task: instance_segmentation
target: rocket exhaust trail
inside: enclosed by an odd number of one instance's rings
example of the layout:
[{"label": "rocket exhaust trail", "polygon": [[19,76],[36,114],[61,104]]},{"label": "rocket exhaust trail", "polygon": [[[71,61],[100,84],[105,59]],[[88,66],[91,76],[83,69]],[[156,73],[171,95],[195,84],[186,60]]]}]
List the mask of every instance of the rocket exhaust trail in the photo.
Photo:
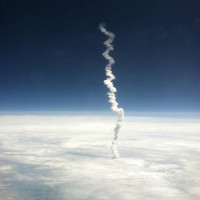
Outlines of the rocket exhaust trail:
[{"label": "rocket exhaust trail", "polygon": [[105,70],[107,78],[108,79],[104,80],[104,84],[106,85],[109,90],[108,94],[107,92],[109,99],[110,104],[111,102],[111,110],[117,113],[118,115],[118,117],[116,125],[114,131],[115,134],[113,139],[111,149],[113,158],[118,158],[119,156],[119,154],[117,148],[117,142],[119,134],[119,131],[122,125],[122,123],[124,119],[124,112],[123,108],[119,108],[117,103],[115,94],[117,91],[112,82],[115,78],[115,77],[112,72],[112,66],[115,62],[113,58],[109,55],[110,51],[114,50],[112,43],[115,37],[115,35],[111,32],[107,31],[105,28],[105,24],[100,24],[99,27],[100,31],[105,34],[109,38],[103,43],[106,47],[106,49],[103,53],[103,56],[108,60],[108,64],[106,65]]}]

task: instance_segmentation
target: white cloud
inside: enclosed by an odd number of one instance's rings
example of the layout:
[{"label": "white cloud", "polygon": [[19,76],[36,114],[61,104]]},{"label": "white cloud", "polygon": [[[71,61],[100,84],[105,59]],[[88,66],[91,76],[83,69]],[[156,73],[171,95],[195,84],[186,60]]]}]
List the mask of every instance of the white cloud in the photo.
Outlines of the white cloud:
[{"label": "white cloud", "polygon": [[154,200],[158,199],[167,200],[198,200],[200,197],[200,174],[199,169],[200,163],[200,159],[199,155],[200,151],[200,124],[198,119],[159,118],[147,117],[126,117],[125,122],[120,134],[119,143],[119,152],[122,157],[116,160],[111,159],[111,152],[110,148],[113,135],[113,130],[115,123],[115,117],[103,116],[1,116],[0,119],[0,194],[6,199],[54,199],[68,200],[82,199],[105,200],[109,199],[122,200]]}]

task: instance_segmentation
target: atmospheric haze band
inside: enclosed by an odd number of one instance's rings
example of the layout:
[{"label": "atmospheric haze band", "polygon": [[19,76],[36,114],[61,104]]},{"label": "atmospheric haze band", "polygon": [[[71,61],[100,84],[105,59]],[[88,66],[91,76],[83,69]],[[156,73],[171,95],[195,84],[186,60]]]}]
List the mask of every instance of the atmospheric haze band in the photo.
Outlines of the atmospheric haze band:
[{"label": "atmospheric haze band", "polygon": [[107,31],[105,27],[105,24],[100,24],[99,27],[100,31],[105,34],[109,38],[103,43],[106,47],[106,49],[103,53],[103,56],[108,60],[108,64],[106,65],[105,70],[107,78],[108,79],[104,80],[104,84],[106,85],[109,90],[108,94],[107,92],[109,99],[110,104],[111,102],[111,110],[117,113],[118,115],[118,117],[116,125],[114,131],[115,134],[113,139],[111,148],[112,152],[112,157],[114,158],[118,158],[119,156],[119,154],[117,148],[117,142],[119,135],[119,131],[122,125],[122,123],[124,119],[124,112],[123,108],[119,108],[117,103],[115,94],[117,91],[112,82],[115,78],[115,77],[112,72],[112,66],[115,62],[113,58],[109,55],[110,51],[114,50],[112,43],[114,41],[115,35],[111,32]]}]

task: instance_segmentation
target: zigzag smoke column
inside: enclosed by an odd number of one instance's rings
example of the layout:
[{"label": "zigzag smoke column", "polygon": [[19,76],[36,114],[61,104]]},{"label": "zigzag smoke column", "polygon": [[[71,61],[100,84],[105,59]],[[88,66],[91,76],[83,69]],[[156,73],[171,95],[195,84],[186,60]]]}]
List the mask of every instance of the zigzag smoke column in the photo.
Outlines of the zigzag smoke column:
[{"label": "zigzag smoke column", "polygon": [[108,64],[106,65],[105,70],[107,78],[108,79],[104,80],[104,84],[106,85],[109,90],[108,94],[107,92],[109,99],[110,104],[111,102],[111,110],[117,113],[118,114],[118,118],[115,129],[114,130],[115,133],[111,148],[112,152],[113,158],[118,158],[119,156],[119,154],[117,148],[117,142],[119,135],[119,131],[122,125],[122,123],[124,119],[124,112],[123,108],[119,108],[117,103],[115,94],[117,91],[112,82],[115,78],[115,77],[112,73],[112,66],[115,62],[113,58],[109,55],[110,51],[114,50],[112,43],[115,37],[115,35],[111,32],[107,31],[104,24],[100,24],[99,27],[100,31],[105,34],[109,38],[103,43],[106,47],[106,50],[102,55],[108,60]]}]

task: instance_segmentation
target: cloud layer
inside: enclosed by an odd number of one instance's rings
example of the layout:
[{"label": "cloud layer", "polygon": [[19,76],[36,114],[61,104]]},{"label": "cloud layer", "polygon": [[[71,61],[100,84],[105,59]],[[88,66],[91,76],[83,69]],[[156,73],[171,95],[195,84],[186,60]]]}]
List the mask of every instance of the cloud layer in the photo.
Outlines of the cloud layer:
[{"label": "cloud layer", "polygon": [[107,116],[0,116],[0,198],[17,200],[34,199],[87,200],[85,199],[102,200],[114,199],[119,200],[188,200],[198,200],[200,197],[200,171],[199,173],[200,160],[199,156],[200,152],[200,130],[199,119],[191,119],[140,117],[127,117],[122,130],[119,145],[119,152],[122,158],[115,160],[111,159],[110,150],[110,143],[112,136],[113,123],[115,123],[115,118]]}]

